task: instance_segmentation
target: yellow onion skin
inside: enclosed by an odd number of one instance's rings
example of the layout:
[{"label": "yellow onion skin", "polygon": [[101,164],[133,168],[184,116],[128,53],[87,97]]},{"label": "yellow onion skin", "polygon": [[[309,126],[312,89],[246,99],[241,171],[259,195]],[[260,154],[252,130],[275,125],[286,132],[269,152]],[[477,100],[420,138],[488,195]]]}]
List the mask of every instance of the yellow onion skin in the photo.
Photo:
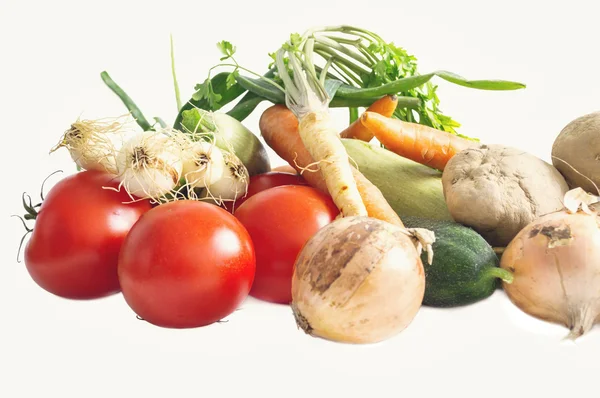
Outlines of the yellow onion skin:
[{"label": "yellow onion skin", "polygon": [[575,213],[560,211],[543,216],[523,228],[507,247],[502,256],[500,266],[514,274],[514,280],[511,284],[504,283],[503,288],[512,302],[525,312],[540,319],[566,326],[570,331],[568,338],[575,339],[589,331],[599,320],[598,315],[600,311],[600,218],[595,214],[588,214],[582,211]]},{"label": "yellow onion skin", "polygon": [[345,343],[376,343],[392,337],[403,330],[412,322],[422,303],[425,287],[425,280],[423,264],[412,240],[397,226],[368,217],[343,217],[329,224],[316,233],[305,245],[296,260],[292,284],[292,306],[298,326],[312,336]]}]

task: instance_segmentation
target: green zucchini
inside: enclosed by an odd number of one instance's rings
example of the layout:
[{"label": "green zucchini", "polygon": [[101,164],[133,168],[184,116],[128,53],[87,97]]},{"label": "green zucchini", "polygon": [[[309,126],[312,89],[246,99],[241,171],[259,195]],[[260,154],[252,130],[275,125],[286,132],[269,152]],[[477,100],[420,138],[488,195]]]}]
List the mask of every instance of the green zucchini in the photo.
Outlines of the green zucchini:
[{"label": "green zucchini", "polygon": [[492,295],[499,286],[501,280],[512,281],[512,273],[499,267],[499,260],[492,247],[473,229],[451,221],[435,220],[413,217],[404,217],[402,220],[407,228],[419,227],[431,230],[435,233],[436,240],[433,246],[433,259],[432,264],[427,264],[427,254],[423,251],[422,259],[425,270],[426,284],[423,305],[435,307],[453,307],[471,304],[482,300]]}]

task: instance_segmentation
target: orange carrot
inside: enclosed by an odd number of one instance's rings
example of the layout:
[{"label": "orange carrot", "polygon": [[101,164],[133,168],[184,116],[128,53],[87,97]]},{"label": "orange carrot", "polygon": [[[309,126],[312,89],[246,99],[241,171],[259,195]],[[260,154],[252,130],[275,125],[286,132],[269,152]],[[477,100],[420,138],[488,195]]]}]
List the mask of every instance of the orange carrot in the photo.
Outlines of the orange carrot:
[{"label": "orange carrot", "polygon": [[[398,99],[396,95],[388,95],[379,99],[373,103],[366,110],[370,112],[375,112],[387,117],[391,117],[397,107]],[[367,142],[371,141],[373,138],[373,133],[361,123],[360,118],[355,121],[340,134],[342,138],[352,138],[361,140]]]},{"label": "orange carrot", "polygon": [[365,112],[359,119],[364,126],[370,130],[379,141],[389,150],[401,156],[417,162],[443,171],[448,161],[457,153],[478,144],[476,142],[439,130],[420,124],[405,122],[400,120],[382,116],[373,112]]},{"label": "orange carrot", "polygon": [[270,170],[273,172],[276,172],[294,174],[298,174],[297,170],[288,164],[283,165],[279,166],[278,166]]},{"label": "orange carrot", "polygon": [[[298,121],[295,115],[284,105],[278,104],[266,109],[261,116],[259,123],[261,134],[265,141],[278,155],[289,163],[293,168],[297,170],[311,186],[325,193],[329,194],[323,177],[312,157],[304,145],[298,131]],[[369,216],[400,226],[404,226],[398,215],[390,206],[379,189],[374,185],[361,173],[355,167],[351,167],[356,184],[362,200]]]}]

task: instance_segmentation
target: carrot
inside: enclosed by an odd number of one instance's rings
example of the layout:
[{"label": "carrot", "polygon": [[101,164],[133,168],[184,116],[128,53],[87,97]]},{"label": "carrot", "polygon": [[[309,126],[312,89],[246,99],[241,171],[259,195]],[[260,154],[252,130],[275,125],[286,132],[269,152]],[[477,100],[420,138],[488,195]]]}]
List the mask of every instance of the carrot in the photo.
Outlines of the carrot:
[{"label": "carrot", "polygon": [[[396,95],[387,95],[377,100],[368,107],[366,111],[375,112],[387,117],[391,117],[397,107],[398,99]],[[373,133],[360,122],[360,119],[357,119],[340,134],[341,138],[352,138],[361,140],[367,142],[371,141],[373,138]]]},{"label": "carrot", "polygon": [[[297,118],[286,106],[279,104],[266,109],[261,116],[259,123],[261,134],[265,141],[278,155],[289,163],[297,172],[301,173],[305,180],[313,187],[329,195],[328,187],[321,172],[314,163],[313,158],[303,144],[298,130],[299,124]],[[366,208],[368,216],[397,225],[403,226],[402,221],[383,196],[380,190],[375,186],[361,173],[356,168],[351,166],[352,173],[361,198]]]},{"label": "carrot", "polygon": [[447,163],[456,153],[478,144],[477,143],[459,136],[419,124],[406,122],[396,119],[389,118],[373,112],[365,112],[359,119],[364,126],[370,130],[379,141],[389,150],[401,156],[417,162],[443,171]]},{"label": "carrot", "polygon": [[279,166],[278,166],[270,170],[273,172],[287,173],[294,174],[298,174],[297,170],[288,164],[283,165]]}]

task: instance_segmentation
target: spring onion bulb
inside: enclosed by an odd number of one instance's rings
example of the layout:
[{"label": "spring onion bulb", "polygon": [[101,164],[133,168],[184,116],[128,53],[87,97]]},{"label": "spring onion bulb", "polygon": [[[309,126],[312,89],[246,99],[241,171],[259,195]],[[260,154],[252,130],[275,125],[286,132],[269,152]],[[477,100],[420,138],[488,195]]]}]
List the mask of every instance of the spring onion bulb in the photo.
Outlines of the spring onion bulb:
[{"label": "spring onion bulb", "polygon": [[156,131],[144,131],[133,136],[124,144],[118,153],[116,160],[120,185],[132,196],[157,200],[172,192],[181,179],[183,166],[182,161],[185,145],[189,145],[186,137],[181,132],[171,129],[164,129]]},{"label": "spring onion bulb", "polygon": [[59,142],[50,152],[53,152],[62,147],[67,148],[73,161],[81,168],[85,170],[96,170],[105,171],[112,174],[116,174],[116,156],[117,150],[125,125],[118,119],[110,120],[78,120],[72,124],[70,128],[64,133]]},{"label": "spring onion bulb", "polygon": [[189,148],[184,151],[183,170],[183,175],[187,185],[193,188],[202,188],[214,184],[223,176],[225,167],[225,162],[222,151],[216,146],[209,142],[202,140],[191,144]]},{"label": "spring onion bulb", "polygon": [[206,188],[206,192],[210,198],[220,205],[225,201],[234,201],[247,193],[249,178],[248,170],[246,168],[239,158],[233,154],[228,152],[224,152],[224,172],[221,178],[216,182],[210,185]]}]

